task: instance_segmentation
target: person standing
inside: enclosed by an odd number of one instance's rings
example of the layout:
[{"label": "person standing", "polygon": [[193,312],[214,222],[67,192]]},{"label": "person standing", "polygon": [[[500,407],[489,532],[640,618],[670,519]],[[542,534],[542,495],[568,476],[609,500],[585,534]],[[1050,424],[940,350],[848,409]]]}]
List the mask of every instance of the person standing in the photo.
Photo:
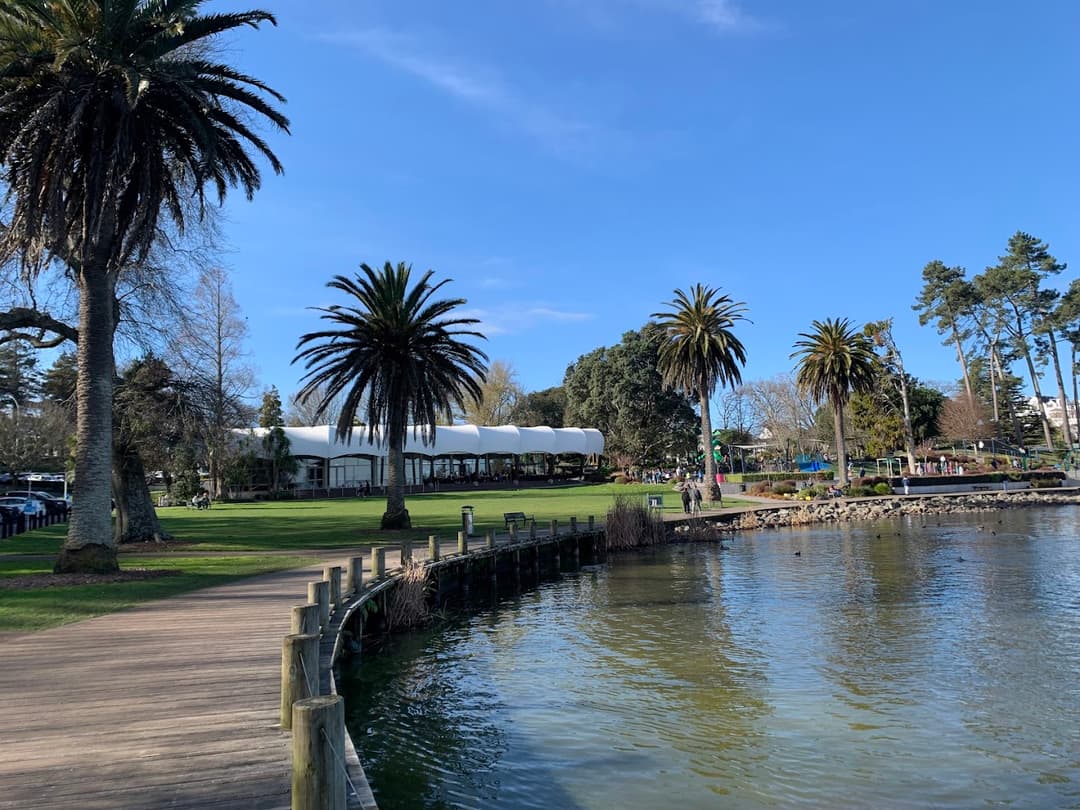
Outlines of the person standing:
[{"label": "person standing", "polygon": [[702,498],[701,488],[698,486],[693,486],[690,493],[691,497],[691,514],[700,514],[701,510]]},{"label": "person standing", "polygon": [[909,486],[910,482],[908,477],[906,475],[902,477],[902,484],[905,496],[910,494]]},{"label": "person standing", "polygon": [[691,509],[691,495],[690,493],[691,485],[688,481],[684,481],[679,484],[678,488],[680,491],[684,512],[684,513],[689,514]]}]

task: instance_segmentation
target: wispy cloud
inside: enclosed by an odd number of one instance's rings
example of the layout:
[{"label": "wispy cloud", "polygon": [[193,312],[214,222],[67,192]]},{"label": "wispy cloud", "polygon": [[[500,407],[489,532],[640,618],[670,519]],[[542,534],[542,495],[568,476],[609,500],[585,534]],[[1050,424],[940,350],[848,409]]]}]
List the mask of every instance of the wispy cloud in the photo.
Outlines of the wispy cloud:
[{"label": "wispy cloud", "polygon": [[747,13],[733,0],[696,0],[693,11],[699,21],[722,33],[746,33],[760,30],[766,26],[763,21]]},{"label": "wispy cloud", "polygon": [[506,302],[493,308],[472,308],[458,312],[459,316],[477,318],[481,322],[475,329],[490,337],[499,335],[523,333],[552,322],[561,323],[585,322],[595,318],[592,313],[558,308],[541,304],[524,305],[520,302]]},{"label": "wispy cloud", "polygon": [[353,47],[397,69],[416,77],[450,96],[487,113],[528,135],[548,148],[558,152],[579,151],[596,131],[592,126],[551,109],[513,88],[495,71],[432,56],[430,46],[409,35],[380,28],[371,28],[325,35],[323,40]]},{"label": "wispy cloud", "polygon": [[589,3],[583,3],[578,0],[547,0],[552,4],[565,8],[586,19],[595,27],[608,31],[617,29],[625,25],[626,15],[635,11],[676,17],[723,35],[740,35],[759,32],[771,27],[764,19],[747,12],[739,0],[599,0]]}]

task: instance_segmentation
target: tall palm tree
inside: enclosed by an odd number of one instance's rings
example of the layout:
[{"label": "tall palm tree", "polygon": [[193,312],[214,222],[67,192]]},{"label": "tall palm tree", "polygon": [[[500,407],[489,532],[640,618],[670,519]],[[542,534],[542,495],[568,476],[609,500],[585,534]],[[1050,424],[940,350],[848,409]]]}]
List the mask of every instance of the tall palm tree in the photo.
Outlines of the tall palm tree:
[{"label": "tall palm tree", "polygon": [[740,366],[745,365],[747,351],[732,331],[737,321],[745,320],[745,303],[733,301],[716,289],[697,284],[686,293],[679,289],[674,290],[674,299],[666,304],[670,310],[654,313],[650,317],[657,318],[662,335],[658,358],[660,370],[666,384],[699,400],[706,477],[714,501],[718,496],[711,438],[710,398],[718,385],[738,385],[741,381]]},{"label": "tall palm tree", "polygon": [[459,328],[478,323],[474,318],[448,317],[465,299],[431,300],[448,279],[431,285],[432,270],[428,270],[410,290],[411,266],[387,262],[379,272],[362,263],[354,280],[338,275],[326,285],[352,297],[349,305],[317,308],[333,327],[303,335],[296,346],[299,351],[293,362],[305,360],[305,373],[299,399],[319,398],[316,416],[336,404],[340,409],[335,432],[339,441],[348,441],[360,410],[371,442],[378,436],[386,443],[388,468],[387,505],[381,524],[385,530],[411,527],[404,496],[404,449],[409,421],[418,428],[424,444],[434,441],[437,416],[450,412],[452,406],[464,407],[466,398],[481,399],[487,355],[460,338],[485,338],[480,332]]},{"label": "tall palm tree", "polygon": [[812,333],[799,333],[800,340],[795,343],[796,352],[792,353],[791,359],[797,359],[796,382],[801,391],[818,403],[827,400],[833,409],[837,464],[841,486],[848,483],[843,411],[853,392],[868,393],[873,390],[875,373],[873,348],[869,338],[854,328],[848,319],[828,319],[823,322],[812,321]]},{"label": "tall palm tree", "polygon": [[116,284],[121,268],[144,261],[155,238],[168,229],[183,231],[186,215],[202,216],[207,203],[206,186],[220,204],[229,186],[239,186],[250,199],[260,184],[260,172],[250,152],[259,152],[277,173],[283,168],[269,147],[252,128],[251,119],[264,119],[287,133],[289,121],[272,105],[285,99],[261,82],[213,60],[211,46],[216,35],[274,20],[267,12],[198,14],[204,0],[0,0],[0,180],[5,185],[8,220],[1,245],[32,274],[53,260],[65,263],[79,294],[76,481],[78,489],[67,539],[55,566],[57,571],[109,571],[117,568],[110,513],[111,416],[114,370],[113,339],[116,326]]}]

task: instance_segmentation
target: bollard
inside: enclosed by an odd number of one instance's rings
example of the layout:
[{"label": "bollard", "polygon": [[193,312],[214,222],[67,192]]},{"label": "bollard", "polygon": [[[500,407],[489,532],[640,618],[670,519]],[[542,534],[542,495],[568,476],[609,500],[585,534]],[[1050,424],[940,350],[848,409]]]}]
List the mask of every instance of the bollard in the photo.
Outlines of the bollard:
[{"label": "bollard", "polygon": [[463,531],[458,531],[458,554],[466,554],[468,550],[468,542],[467,537]]},{"label": "bollard", "polygon": [[295,635],[319,635],[320,629],[319,604],[308,604],[299,606],[293,606],[292,613],[291,633]]},{"label": "bollard", "polygon": [[588,531],[592,533],[595,529],[595,518],[591,514],[588,518]]},{"label": "bollard", "polygon": [[332,608],[337,608],[343,603],[342,592],[342,570],[341,566],[329,566],[324,568],[324,580],[328,582],[329,586],[329,601]]},{"label": "bollard", "polygon": [[570,533],[576,535],[578,530],[577,527],[577,516],[573,516],[569,518],[570,524]]},{"label": "bollard", "polygon": [[294,702],[317,696],[319,687],[319,636],[315,634],[296,634],[283,637],[282,651],[280,720],[282,730],[289,730],[293,718],[292,709]]},{"label": "bollard", "polygon": [[329,591],[329,583],[324,580],[317,582],[310,582],[308,585],[308,598],[310,603],[318,604],[319,609],[319,614],[320,628],[325,630],[329,623],[330,612]]},{"label": "bollard", "polygon": [[550,523],[550,531],[552,538],[558,535],[558,519],[552,519]]},{"label": "bollard", "polygon": [[363,557],[353,557],[348,560],[346,582],[347,592],[353,595],[357,595],[361,591],[363,584],[363,576],[362,571],[363,561]]},{"label": "bollard", "polygon": [[405,566],[406,562],[411,560],[413,556],[412,551],[412,541],[403,541],[401,545],[400,562],[400,566]]},{"label": "bollard", "polygon": [[428,556],[430,561],[434,562],[440,560],[440,547],[438,539],[436,535],[430,535],[428,539]]},{"label": "bollard", "polygon": [[383,578],[386,573],[386,547],[373,548],[373,578],[377,580]]},{"label": "bollard", "polygon": [[339,695],[308,698],[293,705],[292,774],[292,810],[346,810],[346,781],[344,755],[344,715],[343,700]]},{"label": "bollard", "polygon": [[494,549],[495,545],[495,540],[494,531],[490,529],[485,532],[485,547],[488,549]]}]

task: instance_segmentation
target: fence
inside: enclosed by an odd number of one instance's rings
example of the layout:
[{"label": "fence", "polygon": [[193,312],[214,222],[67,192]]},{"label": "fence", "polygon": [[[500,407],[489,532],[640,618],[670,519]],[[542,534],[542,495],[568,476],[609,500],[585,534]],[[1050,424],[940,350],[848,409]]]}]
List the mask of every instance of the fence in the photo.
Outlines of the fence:
[{"label": "fence", "polygon": [[66,523],[68,518],[68,512],[48,514],[37,516],[18,514],[11,514],[5,511],[0,518],[0,539],[6,539],[30,531],[59,523]]}]

